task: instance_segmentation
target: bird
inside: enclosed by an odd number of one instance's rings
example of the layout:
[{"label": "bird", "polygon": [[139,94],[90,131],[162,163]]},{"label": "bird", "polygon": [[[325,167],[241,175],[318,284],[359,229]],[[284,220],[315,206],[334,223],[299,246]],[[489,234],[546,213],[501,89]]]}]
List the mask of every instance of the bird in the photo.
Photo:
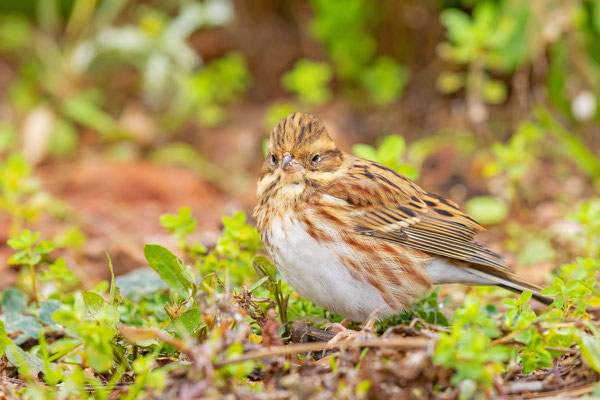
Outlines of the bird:
[{"label": "bird", "polygon": [[364,322],[364,329],[371,329],[376,321],[407,310],[430,291],[433,285],[452,283],[471,285],[496,285],[517,293],[530,290],[534,299],[549,305],[553,300],[541,295],[541,287],[518,277],[506,264],[503,257],[476,241],[475,235],[485,229],[449,199],[426,191],[401,174],[379,163],[354,156],[338,149],[321,120],[312,114],[295,112],[280,120],[270,133],[268,153],[260,171],[257,187],[257,203],[253,215],[267,251],[285,281],[298,293],[320,306],[345,318],[340,330],[350,321]]}]

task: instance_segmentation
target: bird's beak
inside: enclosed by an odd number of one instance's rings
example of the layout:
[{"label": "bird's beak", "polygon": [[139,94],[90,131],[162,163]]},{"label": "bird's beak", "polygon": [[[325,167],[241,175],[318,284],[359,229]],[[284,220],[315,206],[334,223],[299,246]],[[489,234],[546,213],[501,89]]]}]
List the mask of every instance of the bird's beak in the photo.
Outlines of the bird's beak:
[{"label": "bird's beak", "polygon": [[289,153],[285,153],[283,158],[282,159],[281,163],[281,167],[283,171],[289,174],[293,173],[301,169],[302,165],[295,160]]}]

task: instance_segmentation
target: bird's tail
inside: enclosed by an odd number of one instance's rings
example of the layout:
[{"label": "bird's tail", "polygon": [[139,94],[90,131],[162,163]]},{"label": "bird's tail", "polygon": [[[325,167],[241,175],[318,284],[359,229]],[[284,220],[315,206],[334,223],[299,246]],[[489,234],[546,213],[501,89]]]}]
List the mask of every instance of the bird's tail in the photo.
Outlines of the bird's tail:
[{"label": "bird's tail", "polygon": [[460,283],[470,285],[494,285],[499,286],[519,294],[527,290],[532,291],[532,297],[544,304],[549,305],[554,300],[541,294],[542,288],[537,285],[520,278],[507,268],[498,268],[485,265],[470,263],[460,263],[437,258],[425,266],[432,284]]},{"label": "bird's tail", "polygon": [[472,267],[468,267],[469,272],[486,279],[490,279],[491,283],[498,286],[519,294],[528,290],[532,292],[532,297],[538,301],[546,305],[552,304],[554,300],[541,294],[542,287],[527,281],[519,277],[515,274],[511,272],[501,271],[502,272],[496,271],[490,272],[478,269]]}]

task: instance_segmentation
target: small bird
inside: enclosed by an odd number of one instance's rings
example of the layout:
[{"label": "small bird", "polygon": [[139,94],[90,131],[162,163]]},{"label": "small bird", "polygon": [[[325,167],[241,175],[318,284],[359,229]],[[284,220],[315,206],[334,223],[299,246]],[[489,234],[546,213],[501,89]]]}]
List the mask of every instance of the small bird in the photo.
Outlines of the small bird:
[{"label": "small bird", "polygon": [[484,228],[451,201],[422,189],[412,181],[386,166],[342,152],[337,148],[320,119],[308,113],[294,113],[279,121],[271,132],[267,156],[261,171],[257,188],[257,205],[254,211],[258,229],[269,253],[284,279],[301,295],[348,320],[367,322],[364,327],[372,327],[376,320],[401,312],[423,297],[435,284],[456,283],[471,285],[496,285],[518,293],[527,290],[533,291],[533,297],[548,305],[552,300],[540,295],[541,288],[517,277],[505,264],[502,257],[476,241],[473,236]]}]

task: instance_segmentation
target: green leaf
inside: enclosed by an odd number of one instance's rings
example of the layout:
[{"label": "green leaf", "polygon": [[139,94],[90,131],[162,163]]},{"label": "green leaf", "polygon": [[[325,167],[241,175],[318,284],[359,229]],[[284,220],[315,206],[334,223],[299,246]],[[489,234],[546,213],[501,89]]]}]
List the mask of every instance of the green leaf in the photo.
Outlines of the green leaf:
[{"label": "green leaf", "polygon": [[355,391],[356,395],[361,396],[366,396],[371,386],[371,381],[367,379],[365,379],[357,384],[355,388]]},{"label": "green leaf", "polygon": [[409,71],[405,66],[398,64],[391,56],[379,56],[376,60],[361,73],[360,82],[363,87],[368,93],[372,101],[378,105],[383,105],[392,102],[400,97],[409,78]]},{"label": "green leaf", "polygon": [[174,233],[180,235],[184,235],[192,233],[196,230],[197,222],[192,216],[191,209],[190,207],[181,207],[178,214],[164,214],[160,216],[160,224],[167,229],[170,233]]},{"label": "green leaf", "polygon": [[383,141],[379,147],[377,153],[378,161],[385,164],[395,160],[404,153],[406,147],[404,139],[398,135],[388,135]]},{"label": "green leaf", "polygon": [[99,294],[88,291],[83,291],[81,294],[85,309],[84,319],[88,321],[94,321],[103,326],[109,329],[115,334],[117,330],[116,326],[120,319],[120,314],[115,305],[112,305],[106,302]]},{"label": "green leaf", "polygon": [[181,315],[177,318],[173,319],[165,329],[166,330],[171,333],[178,336],[192,336],[200,330],[204,325],[202,320],[202,316],[198,308],[194,308],[186,311]]},{"label": "green leaf", "polygon": [[502,305],[503,304],[509,307],[516,307],[517,300],[508,298],[502,301]]},{"label": "green leaf", "polygon": [[377,161],[377,151],[372,146],[365,144],[355,144],[352,148],[353,153],[357,156],[366,159],[374,161]]},{"label": "green leaf", "polygon": [[36,246],[34,251],[39,254],[46,254],[52,251],[54,247],[54,246],[53,242],[49,241],[40,241]]},{"label": "green leaf", "polygon": [[2,293],[2,309],[4,313],[13,312],[19,312],[25,309],[26,305],[26,301],[25,294],[19,290],[15,288],[6,288]]},{"label": "green leaf", "polygon": [[483,86],[482,93],[483,97],[485,101],[491,104],[499,104],[505,101],[507,96],[507,89],[505,85],[502,81],[494,80],[486,80]]},{"label": "green leaf", "polygon": [[77,286],[79,282],[78,278],[67,266],[65,261],[63,257],[60,257],[54,261],[54,263],[50,264],[48,273],[50,277],[55,279],[65,286],[69,288],[73,288]]},{"label": "green leaf", "polygon": [[186,299],[189,295],[189,291],[193,285],[193,280],[189,273],[180,260],[169,250],[159,245],[148,244],[144,248],[144,254],[151,268],[155,270],[166,284],[182,299]]},{"label": "green leaf", "polygon": [[305,59],[301,59],[295,63],[293,69],[285,73],[281,79],[281,83],[286,90],[296,93],[299,99],[302,103],[319,105],[327,102],[331,96],[331,91],[328,86],[333,76],[333,72],[331,66],[325,62],[315,62]]},{"label": "green leaf", "polygon": [[520,304],[523,304],[521,305],[528,303],[532,296],[532,291],[527,290],[523,292],[522,293],[520,297]]},{"label": "green leaf", "polygon": [[470,199],[465,206],[466,212],[483,225],[490,225],[500,223],[507,218],[509,211],[507,204],[499,198],[494,196],[478,196]]},{"label": "green leaf", "polygon": [[249,289],[250,291],[254,291],[255,289],[259,287],[264,283],[269,280],[269,278],[268,276],[264,276],[252,285]]},{"label": "green leaf", "polygon": [[155,271],[150,268],[140,268],[130,272],[128,274],[117,276],[115,280],[120,289],[122,296],[136,300],[139,299],[146,294],[162,291],[168,287]]},{"label": "green leaf", "polygon": [[9,312],[5,314],[6,328],[7,332],[13,333],[14,332],[21,332],[17,337],[13,339],[14,343],[18,345],[24,343],[30,339],[36,339],[39,335],[40,330],[42,329],[42,325],[32,316],[26,315],[16,312]]},{"label": "green leaf", "polygon": [[41,322],[50,326],[54,329],[58,328],[57,324],[52,318],[53,313],[57,311],[63,304],[59,300],[51,299],[47,302],[40,304],[40,309],[38,317]]},{"label": "green leaf", "polygon": [[67,117],[76,122],[93,129],[100,133],[106,138],[113,139],[125,136],[125,132],[112,117],[84,95],[78,95],[77,97],[69,98],[63,101],[63,111]]},{"label": "green leaf", "polygon": [[[254,367],[254,362],[244,362],[228,364],[221,368],[226,371],[230,375],[240,379],[244,379],[249,373],[251,373]],[[226,352],[226,359],[230,359],[240,357],[243,353],[243,347],[241,342],[236,342],[229,346]]]},{"label": "green leaf", "polygon": [[111,273],[110,289],[109,296],[109,303],[116,307],[119,302],[123,302],[118,285],[116,284],[114,271],[112,263],[110,256],[107,251],[106,255],[108,259],[110,274]]},{"label": "green leaf", "polygon": [[95,371],[100,373],[108,371],[113,366],[114,354],[114,350],[111,345],[111,341],[114,335],[105,327],[101,325],[88,328],[83,338],[87,364],[88,363]]},{"label": "green leaf", "polygon": [[579,282],[577,281],[568,281],[565,287],[566,291],[569,292],[574,291],[572,290],[576,289],[579,284]]},{"label": "green leaf", "polygon": [[39,232],[32,233],[29,229],[25,229],[20,233],[18,237],[9,239],[7,243],[11,248],[16,249],[27,249],[32,246],[38,238],[40,234]]},{"label": "green leaf", "polygon": [[459,42],[466,42],[472,40],[471,28],[471,21],[468,15],[462,11],[454,8],[447,8],[441,12],[440,19],[442,24],[448,31],[448,36],[452,41]]},{"label": "green leaf", "polygon": [[44,364],[42,360],[38,357],[24,351],[19,347],[15,345],[8,345],[6,348],[6,357],[14,366],[18,367],[19,372],[24,375],[35,376],[44,370]]},{"label": "green leaf", "polygon": [[436,82],[436,85],[439,91],[444,94],[451,94],[456,92],[462,88],[465,84],[465,74],[461,73],[445,71],[440,74]]},{"label": "green leaf", "polygon": [[546,288],[542,289],[541,294],[545,296],[554,296],[558,294],[554,288],[552,287],[544,287]]},{"label": "green leaf", "polygon": [[277,271],[275,267],[266,257],[262,256],[256,256],[253,261],[253,267],[259,277],[267,277],[270,281],[275,282],[277,281],[276,275]]},{"label": "green leaf", "polygon": [[5,353],[6,347],[13,344],[12,340],[9,338],[5,329],[4,323],[0,320],[0,358],[2,358]]},{"label": "green leaf", "polygon": [[561,279],[557,277],[555,279],[554,277],[552,284],[553,288],[554,288],[560,291],[564,285],[564,281]]},{"label": "green leaf", "polygon": [[558,309],[562,309],[563,306],[565,301],[564,297],[560,296],[554,300],[554,304]]},{"label": "green leaf", "polygon": [[580,341],[579,346],[582,354],[585,360],[592,368],[598,372],[600,372],[600,341],[598,337],[594,337],[580,331],[579,330],[578,334]]},{"label": "green leaf", "polygon": [[58,324],[66,328],[74,328],[82,322],[78,317],[76,312],[74,310],[70,309],[64,306],[52,313],[52,320]]}]

